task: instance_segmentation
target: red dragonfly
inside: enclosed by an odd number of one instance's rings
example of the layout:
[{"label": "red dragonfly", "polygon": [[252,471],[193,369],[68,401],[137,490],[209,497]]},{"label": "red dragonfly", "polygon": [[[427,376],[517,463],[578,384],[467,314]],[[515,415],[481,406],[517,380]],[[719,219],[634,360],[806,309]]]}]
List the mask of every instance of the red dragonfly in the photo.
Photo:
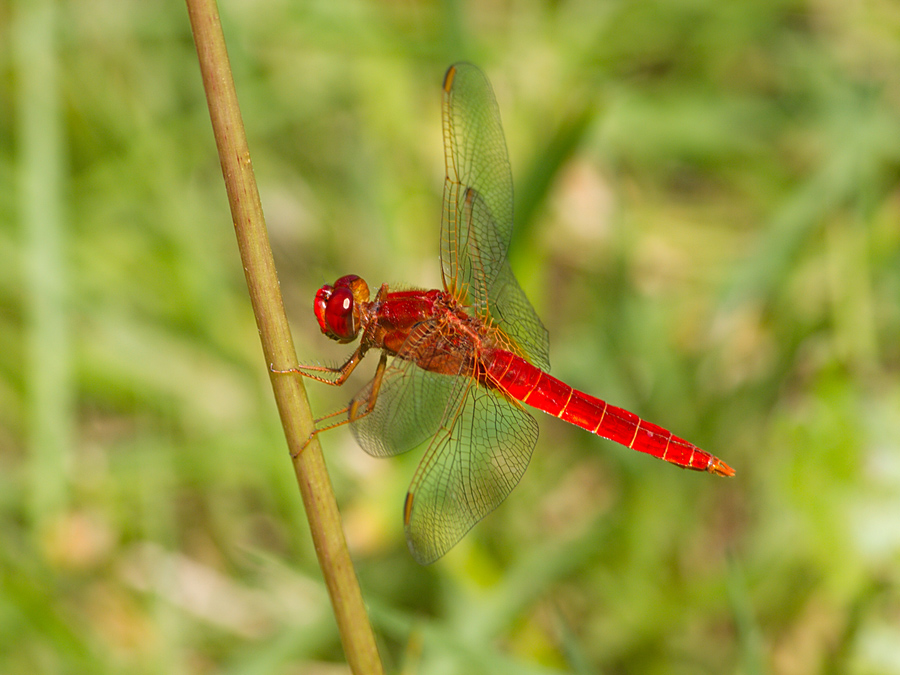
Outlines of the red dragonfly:
[{"label": "red dragonfly", "polygon": [[[382,350],[374,378],[354,397],[348,407],[319,420],[312,435],[349,422],[360,445],[368,454],[381,457],[401,454],[427,441],[427,450],[413,477],[402,513],[410,552],[423,565],[440,558],[510,493],[525,472],[538,437],[538,425],[524,403],[606,438],[685,468],[729,477],[735,473],[727,464],[667,430],[577,390],[548,374],[548,334],[514,276],[506,256],[513,224],[512,177],[497,104],[487,77],[474,65],[459,62],[448,69],[443,82],[443,132],[446,170],[441,236],[442,290],[391,290],[383,284],[372,301],[366,281],[355,275],[344,276],[318,290],[313,307],[323,334],[343,344],[360,339],[359,347],[341,367],[303,366],[289,371],[332,385],[341,385],[371,348]],[[334,424],[329,420],[346,413],[347,418]]]}]

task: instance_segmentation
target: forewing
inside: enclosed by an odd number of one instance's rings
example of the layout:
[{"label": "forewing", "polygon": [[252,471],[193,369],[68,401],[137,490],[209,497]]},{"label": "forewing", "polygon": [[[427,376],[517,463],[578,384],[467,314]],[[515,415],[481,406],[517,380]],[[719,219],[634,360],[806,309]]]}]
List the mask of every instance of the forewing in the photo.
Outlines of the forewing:
[{"label": "forewing", "polygon": [[[450,67],[445,75],[443,101],[443,129],[446,170],[441,255],[445,287],[464,301],[467,297],[474,303],[486,300],[487,288],[484,281],[493,279],[506,256],[511,234],[513,218],[512,177],[497,104],[491,86],[483,73],[472,64],[459,63]],[[483,199],[489,217],[473,222],[465,217],[470,187]],[[470,249],[480,249],[483,253],[479,260],[470,260]]]},{"label": "forewing", "polygon": [[415,474],[407,496],[404,519],[408,544],[413,557],[421,564],[431,563],[446,553],[479,521],[498,506],[518,483],[529,463],[538,435],[538,423],[528,412],[499,392],[478,386],[470,378],[448,377],[459,392],[450,398],[455,404],[447,413]]},{"label": "forewing", "polygon": [[549,367],[547,333],[512,273],[507,258],[513,223],[513,187],[509,161],[498,108],[491,86],[483,73],[471,63],[457,63],[448,70],[444,82],[443,107],[443,129],[446,170],[441,242],[442,273],[445,288],[485,320],[491,320],[519,345],[512,348],[543,368]]},{"label": "forewing", "polygon": [[488,278],[482,273],[486,267],[484,263],[502,245],[494,240],[500,235],[490,224],[492,220],[488,205],[474,189],[470,188],[463,215],[463,222],[467,224],[465,229],[472,232],[481,232],[479,236],[466,236],[468,255],[464,258],[471,269],[475,288],[486,287],[487,292],[475,294],[474,310],[478,315],[500,327],[504,334],[512,338],[512,344],[506,346],[528,359],[543,370],[549,370],[549,338],[548,333],[515,277],[505,254],[499,267],[493,268],[495,276]]}]

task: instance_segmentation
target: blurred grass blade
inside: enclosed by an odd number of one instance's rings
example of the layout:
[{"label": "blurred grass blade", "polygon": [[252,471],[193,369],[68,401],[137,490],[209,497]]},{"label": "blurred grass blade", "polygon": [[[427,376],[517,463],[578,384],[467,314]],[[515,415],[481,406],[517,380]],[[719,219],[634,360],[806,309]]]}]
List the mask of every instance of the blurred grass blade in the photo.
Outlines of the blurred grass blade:
[{"label": "blurred grass blade", "polygon": [[[96,673],[113,672],[104,668],[104,661],[101,654],[86,636],[80,623],[73,620],[66,608],[61,606],[58,591],[49,577],[36,575],[32,561],[5,550],[0,554],[0,595],[4,600],[4,626],[8,628],[14,625],[29,626],[34,635],[40,635],[39,641],[34,641],[27,647],[43,650],[41,663],[45,672],[73,672]],[[26,646],[3,639],[0,643],[4,648],[14,653],[19,649],[25,650]]]},{"label": "blurred grass blade", "polygon": [[555,606],[555,623],[560,642],[560,646],[573,673],[577,675],[589,675],[596,672],[593,668],[579,640],[579,636],[570,624],[560,607]]},{"label": "blurred grass blade", "polygon": [[25,243],[26,310],[28,315],[27,342],[30,348],[26,381],[30,383],[28,431],[30,437],[31,515],[36,525],[44,523],[63,507],[66,500],[66,466],[73,424],[72,384],[69,345],[70,340],[65,297],[69,282],[64,253],[66,240],[62,199],[65,166],[56,41],[57,21],[56,4],[50,0],[21,0],[17,3],[13,39],[19,89],[17,98],[18,108],[19,164],[18,199]]},{"label": "blurred grass blade", "polygon": [[747,299],[770,298],[794,270],[797,260],[810,240],[828,219],[843,208],[880,201],[895,190],[891,177],[900,152],[896,139],[898,131],[896,123],[890,114],[882,111],[879,99],[863,95],[854,100],[848,92],[849,102],[832,113],[834,119],[825,127],[825,134],[832,142],[832,152],[823,159],[820,167],[798,188],[771,220],[754,255],[737,269],[725,293],[725,306],[733,306]]},{"label": "blurred grass blade", "polygon": [[514,255],[515,250],[531,237],[536,224],[536,216],[560,171],[582,143],[596,115],[596,105],[590,100],[577,108],[572,109],[566,118],[561,122],[545,145],[537,154],[530,168],[520,181],[516,181],[514,217],[515,225],[511,246],[510,257]]},{"label": "blurred grass blade", "polygon": [[747,581],[739,564],[736,559],[731,559],[727,581],[727,588],[737,632],[737,638],[741,651],[741,672],[751,675],[762,675],[766,672],[764,647],[759,626],[755,617]]}]

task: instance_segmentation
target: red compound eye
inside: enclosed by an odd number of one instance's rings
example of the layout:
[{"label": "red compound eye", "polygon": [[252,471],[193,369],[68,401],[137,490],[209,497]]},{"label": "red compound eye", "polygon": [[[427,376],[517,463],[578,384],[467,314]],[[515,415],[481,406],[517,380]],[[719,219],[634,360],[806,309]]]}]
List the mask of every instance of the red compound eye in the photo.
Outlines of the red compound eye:
[{"label": "red compound eye", "polygon": [[349,342],[355,339],[358,332],[358,327],[355,323],[354,312],[354,299],[352,291],[345,286],[337,288],[327,285],[321,288],[317,293],[314,304],[314,310],[322,332],[329,337],[340,342]]},{"label": "red compound eye", "polygon": [[360,316],[363,306],[369,299],[369,290],[365,281],[356,275],[347,275],[340,278],[333,285],[324,285],[317,292],[314,303],[314,311],[322,332],[330,338],[343,343],[354,341],[361,330]]}]

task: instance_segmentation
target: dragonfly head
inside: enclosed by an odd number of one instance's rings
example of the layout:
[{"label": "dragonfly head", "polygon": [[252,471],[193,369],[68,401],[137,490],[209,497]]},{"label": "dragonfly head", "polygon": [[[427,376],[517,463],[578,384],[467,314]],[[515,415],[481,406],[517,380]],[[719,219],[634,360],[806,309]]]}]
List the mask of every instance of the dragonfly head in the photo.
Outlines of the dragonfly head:
[{"label": "dragonfly head", "polygon": [[348,275],[338,279],[333,285],[323,285],[315,295],[314,310],[322,332],[330,338],[342,343],[348,343],[355,340],[360,330],[360,305],[369,301],[369,288],[363,279],[355,275]]}]

